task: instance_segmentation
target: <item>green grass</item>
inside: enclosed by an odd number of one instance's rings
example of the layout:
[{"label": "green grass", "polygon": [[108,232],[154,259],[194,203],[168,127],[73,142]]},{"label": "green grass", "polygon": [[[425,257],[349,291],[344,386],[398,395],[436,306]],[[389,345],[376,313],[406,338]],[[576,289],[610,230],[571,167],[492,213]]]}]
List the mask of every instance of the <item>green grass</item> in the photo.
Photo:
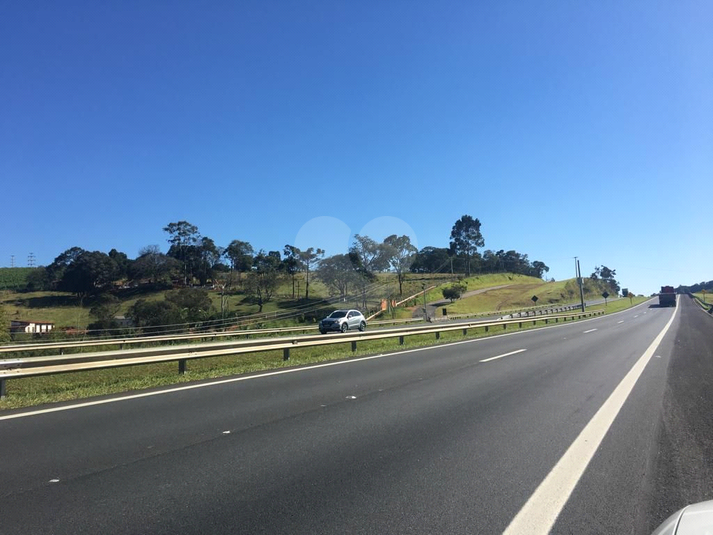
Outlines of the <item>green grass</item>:
[{"label": "green grass", "polygon": [[28,275],[38,268],[24,267],[16,267],[12,268],[8,267],[0,267],[0,290],[12,289],[13,290],[21,289],[26,287]]},{"label": "green grass", "polygon": [[[509,287],[492,290],[476,295],[464,298],[447,305],[449,314],[473,314],[526,308],[536,306],[531,298],[535,295],[538,297],[537,306],[545,306],[553,304],[568,304],[577,302],[579,297],[576,281],[572,279],[554,282],[547,282],[531,277],[526,277]],[[601,298],[601,289],[598,285],[590,284],[589,291],[585,292],[585,299],[596,299]]]},{"label": "green grass", "polygon": [[53,322],[58,326],[67,326],[86,325],[91,321],[88,306],[79,307],[80,302],[74,295],[64,292],[26,292],[18,293],[5,291],[0,293],[0,304],[6,311],[8,319],[45,321]]},{"label": "green grass", "polygon": [[[453,276],[449,275],[440,279],[435,279],[425,286],[439,285],[426,293],[426,302],[430,303],[444,300],[442,290],[456,284],[463,284],[467,287],[467,291],[471,291],[491,287],[505,285],[515,285],[532,284],[536,282],[543,283],[541,279],[517,274],[501,273],[496,274],[488,274],[473,276],[456,281],[450,282],[442,282]],[[420,296],[412,302],[405,304],[413,306],[422,306],[424,296]]]},{"label": "green grass", "polygon": [[713,292],[706,292],[704,295],[701,291],[701,293],[698,293],[692,294],[702,302],[710,305],[713,304]]},{"label": "green grass", "polygon": [[[398,338],[360,342],[356,352],[351,351],[349,342],[328,346],[301,348],[292,352],[291,359],[287,362],[282,361],[282,351],[273,351],[232,356],[188,360],[188,374],[182,376],[177,374],[177,362],[90,371],[14,380],[9,380],[7,386],[8,397],[0,402],[0,410],[32,406],[48,403],[81,399],[102,395],[132,391],[193,381],[303,365],[414,348],[443,344],[464,339],[461,330],[442,333],[439,341],[434,340],[434,334],[407,336],[403,346],[398,346]],[[504,332],[499,328],[493,328],[486,334],[483,328],[469,330],[465,340],[495,335]],[[608,305],[606,312],[611,313],[632,306],[627,298]],[[529,321],[523,323],[523,330],[544,326],[544,321],[538,321],[536,325]],[[642,297],[633,300],[634,305],[647,299]],[[508,331],[515,327],[509,326]]]},{"label": "green grass", "polygon": [[603,310],[608,314],[620,311],[637,305],[650,299],[649,297],[639,296],[632,299],[624,298],[613,301],[610,300],[606,305],[604,304],[587,307],[587,310]]}]

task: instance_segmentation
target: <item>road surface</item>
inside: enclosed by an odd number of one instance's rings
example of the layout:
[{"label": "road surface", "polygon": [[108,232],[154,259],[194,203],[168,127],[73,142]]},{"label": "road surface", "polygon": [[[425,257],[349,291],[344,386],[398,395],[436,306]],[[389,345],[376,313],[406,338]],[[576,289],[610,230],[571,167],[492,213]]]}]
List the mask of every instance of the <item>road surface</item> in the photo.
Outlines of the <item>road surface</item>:
[{"label": "road surface", "polygon": [[[652,302],[602,318],[432,348],[104,398],[81,404],[66,404],[0,414],[0,533],[172,533],[481,533],[520,532],[518,519],[536,533],[650,533],[665,517],[688,502],[712,498],[713,464],[710,381],[713,376],[713,319],[682,296],[678,310],[653,306]],[[543,496],[538,490],[554,479],[557,485]],[[620,411],[610,399],[621,398]]]}]

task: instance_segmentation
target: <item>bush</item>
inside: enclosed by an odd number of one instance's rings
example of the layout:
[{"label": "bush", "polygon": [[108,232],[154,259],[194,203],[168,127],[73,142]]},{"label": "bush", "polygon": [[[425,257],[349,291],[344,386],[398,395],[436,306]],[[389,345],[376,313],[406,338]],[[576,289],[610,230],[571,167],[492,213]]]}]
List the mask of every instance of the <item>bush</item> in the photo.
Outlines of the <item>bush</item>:
[{"label": "bush", "polygon": [[442,292],[444,298],[448,299],[452,302],[459,298],[463,295],[467,289],[466,285],[460,284],[455,284],[451,286],[443,289]]}]

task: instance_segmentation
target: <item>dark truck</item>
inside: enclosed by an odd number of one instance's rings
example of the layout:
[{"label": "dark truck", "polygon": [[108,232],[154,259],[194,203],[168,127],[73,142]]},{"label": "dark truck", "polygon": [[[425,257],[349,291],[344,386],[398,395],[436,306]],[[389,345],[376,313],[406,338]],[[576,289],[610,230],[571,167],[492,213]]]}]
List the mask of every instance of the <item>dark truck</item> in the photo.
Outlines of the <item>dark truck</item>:
[{"label": "dark truck", "polygon": [[662,286],[659,295],[659,306],[676,306],[676,296],[674,288],[671,286]]}]

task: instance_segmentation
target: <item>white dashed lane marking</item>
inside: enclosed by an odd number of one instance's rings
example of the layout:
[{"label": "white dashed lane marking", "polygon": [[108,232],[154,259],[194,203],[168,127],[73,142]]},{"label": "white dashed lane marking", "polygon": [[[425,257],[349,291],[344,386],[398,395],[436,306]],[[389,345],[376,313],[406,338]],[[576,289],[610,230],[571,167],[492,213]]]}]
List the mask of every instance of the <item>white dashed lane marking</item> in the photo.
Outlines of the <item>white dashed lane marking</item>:
[{"label": "white dashed lane marking", "polygon": [[502,358],[508,356],[520,353],[526,351],[526,349],[520,349],[511,352],[492,357],[481,360],[479,362],[483,363]]}]

